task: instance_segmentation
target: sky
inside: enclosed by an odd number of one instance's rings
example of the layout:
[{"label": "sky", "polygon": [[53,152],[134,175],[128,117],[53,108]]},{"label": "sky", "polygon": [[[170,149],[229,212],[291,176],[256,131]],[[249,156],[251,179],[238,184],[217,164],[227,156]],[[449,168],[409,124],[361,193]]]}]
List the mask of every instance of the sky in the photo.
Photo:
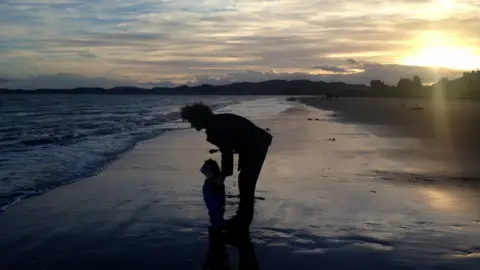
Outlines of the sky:
[{"label": "sky", "polygon": [[368,84],[372,79],[379,79],[394,85],[400,78],[419,75],[425,83],[434,82],[443,77],[456,78],[464,72],[480,68],[480,1],[474,0],[209,0],[1,0],[0,8],[0,87],[31,89],[38,88],[107,87],[126,85],[149,87],[185,84],[192,85],[205,83],[222,84],[243,81],[260,81],[274,79],[304,79]]}]

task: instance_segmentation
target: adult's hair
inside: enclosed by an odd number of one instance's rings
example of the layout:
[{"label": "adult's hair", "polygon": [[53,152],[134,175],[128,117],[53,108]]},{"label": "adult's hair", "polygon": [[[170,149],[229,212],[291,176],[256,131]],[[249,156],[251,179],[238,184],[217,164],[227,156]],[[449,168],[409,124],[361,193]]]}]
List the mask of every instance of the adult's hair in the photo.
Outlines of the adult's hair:
[{"label": "adult's hair", "polygon": [[197,122],[200,121],[204,121],[213,115],[213,113],[210,107],[206,105],[201,102],[196,102],[198,103],[188,104],[181,108],[181,118],[190,122],[193,120],[193,121],[197,120]]}]

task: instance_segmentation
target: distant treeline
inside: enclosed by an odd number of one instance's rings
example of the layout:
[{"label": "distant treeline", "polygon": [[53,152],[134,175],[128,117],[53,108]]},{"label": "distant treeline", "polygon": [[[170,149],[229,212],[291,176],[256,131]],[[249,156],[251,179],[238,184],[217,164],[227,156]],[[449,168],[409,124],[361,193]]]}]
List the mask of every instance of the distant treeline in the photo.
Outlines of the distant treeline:
[{"label": "distant treeline", "polygon": [[447,79],[449,78],[444,78],[433,84],[428,86],[422,85],[422,81],[419,76],[415,76],[411,79],[407,78],[403,78],[399,80],[396,86],[391,86],[386,84],[379,80],[372,80],[370,84],[370,90],[366,96],[397,97],[409,97],[428,98],[435,94],[440,94],[445,97],[450,98],[480,98],[480,71],[464,72],[462,77],[452,80]]},{"label": "distant treeline", "polygon": [[387,85],[382,80],[372,80],[369,86],[358,84],[350,84],[339,82],[333,82],[329,83],[320,81],[316,82],[305,80],[273,80],[262,82],[243,82],[217,86],[206,84],[195,86],[161,87],[155,87],[151,89],[125,86],[106,89],[102,88],[47,89],[27,90],[22,90],[0,89],[0,93],[33,94],[31,93],[44,94],[145,94],[168,95],[323,95],[332,94],[339,97],[351,96],[364,97],[407,97],[426,98],[430,97],[436,93],[440,93],[444,96],[450,98],[480,98],[480,71],[465,72],[462,77],[452,80],[444,78],[432,85],[428,86],[423,85],[422,80],[418,75],[411,78],[401,78],[396,86]]}]

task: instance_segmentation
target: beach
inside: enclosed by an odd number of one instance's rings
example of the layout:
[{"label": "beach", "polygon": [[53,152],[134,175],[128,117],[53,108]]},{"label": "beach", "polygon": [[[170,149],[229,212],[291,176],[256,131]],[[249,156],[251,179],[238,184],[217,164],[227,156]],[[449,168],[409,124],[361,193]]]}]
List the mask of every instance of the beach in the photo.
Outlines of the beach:
[{"label": "beach", "polygon": [[[314,98],[306,98],[297,103],[273,102],[259,109],[238,104],[225,109],[249,117],[262,128],[268,128],[274,138],[256,189],[256,211],[251,231],[251,240],[261,269],[480,269],[480,190],[476,166],[478,159],[475,149],[479,144],[470,121],[478,116],[474,109],[452,113],[438,115],[432,120],[430,107],[420,101],[368,99],[347,99],[329,102]],[[209,155],[208,150],[214,147],[205,141],[205,134],[189,129],[178,129],[139,143],[135,147],[94,176],[50,190],[44,194],[27,199],[10,208],[0,215],[0,269],[201,269],[208,251],[208,219],[201,191],[203,178],[199,170],[204,160],[210,157],[220,160],[219,154]],[[227,217],[236,211],[238,190],[235,175],[227,179]],[[231,269],[237,269],[239,258],[237,249],[228,247]],[[475,104],[466,102],[453,108],[474,108]],[[449,123],[459,123],[453,129]]]}]

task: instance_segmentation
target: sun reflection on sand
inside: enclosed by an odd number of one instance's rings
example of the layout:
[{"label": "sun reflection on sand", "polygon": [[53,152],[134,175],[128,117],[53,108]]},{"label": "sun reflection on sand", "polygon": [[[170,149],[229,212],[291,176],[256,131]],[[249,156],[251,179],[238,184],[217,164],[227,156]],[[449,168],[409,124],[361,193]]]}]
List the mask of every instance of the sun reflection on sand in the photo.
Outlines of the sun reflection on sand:
[{"label": "sun reflection on sand", "polygon": [[460,201],[455,197],[451,194],[443,190],[436,188],[427,188],[420,191],[427,197],[427,201],[430,206],[431,207],[437,210],[450,211],[456,211],[462,209]]}]

